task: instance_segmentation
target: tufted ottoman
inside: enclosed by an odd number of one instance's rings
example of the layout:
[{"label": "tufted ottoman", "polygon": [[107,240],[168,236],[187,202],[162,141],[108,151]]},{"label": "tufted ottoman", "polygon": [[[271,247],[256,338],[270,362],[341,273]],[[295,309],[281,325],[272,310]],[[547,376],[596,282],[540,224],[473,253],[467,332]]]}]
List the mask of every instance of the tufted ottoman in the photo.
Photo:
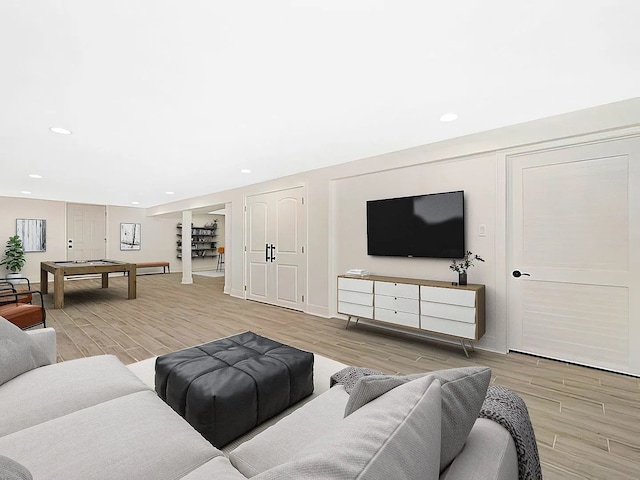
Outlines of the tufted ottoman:
[{"label": "tufted ottoman", "polygon": [[251,332],[246,332],[209,343],[161,356],[156,359],[155,388],[159,396],[216,447],[221,447],[309,395],[313,392],[313,354],[274,341]]}]

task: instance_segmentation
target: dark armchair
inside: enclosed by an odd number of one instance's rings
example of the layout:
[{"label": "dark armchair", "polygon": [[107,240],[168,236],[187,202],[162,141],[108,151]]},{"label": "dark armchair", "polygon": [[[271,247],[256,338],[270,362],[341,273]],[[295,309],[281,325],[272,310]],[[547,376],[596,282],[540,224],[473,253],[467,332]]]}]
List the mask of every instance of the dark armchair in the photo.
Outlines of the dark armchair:
[{"label": "dark armchair", "polygon": [[[46,312],[41,292],[37,290],[32,290],[30,283],[27,278],[27,290],[17,289],[15,285],[3,279],[0,279],[0,315],[4,318],[22,329],[27,329],[41,324],[46,328]],[[34,297],[39,299],[39,304],[33,303]]]},{"label": "dark armchair", "polygon": [[[21,303],[32,303],[33,295],[30,293],[31,289],[31,285],[29,279],[25,277],[15,277],[10,279],[0,278],[0,294],[7,293],[18,293],[18,301]],[[8,303],[13,303],[11,299],[0,299],[0,305]],[[22,287],[26,282],[26,289]]]}]

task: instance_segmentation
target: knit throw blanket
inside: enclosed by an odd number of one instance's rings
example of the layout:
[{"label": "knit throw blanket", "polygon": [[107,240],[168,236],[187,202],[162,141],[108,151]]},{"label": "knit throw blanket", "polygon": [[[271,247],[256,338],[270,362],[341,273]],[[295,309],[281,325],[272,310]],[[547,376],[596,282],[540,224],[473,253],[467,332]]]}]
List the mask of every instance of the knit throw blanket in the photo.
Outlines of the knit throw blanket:
[{"label": "knit throw blanket", "polygon": [[[518,462],[519,480],[542,480],[542,476],[537,445],[533,429],[525,403],[517,394],[503,387],[497,386],[489,386],[479,416],[496,422],[509,431],[515,443]],[[383,373],[375,370],[357,367],[348,367],[341,370],[330,377],[330,387],[342,384],[349,395],[360,377],[370,375],[383,375]]]},{"label": "knit throw blanket", "polygon": [[515,442],[518,460],[519,480],[541,480],[542,476],[538,450],[535,436],[526,405],[518,395],[504,387],[498,386],[489,386],[479,417],[488,419],[498,423],[508,430]]}]

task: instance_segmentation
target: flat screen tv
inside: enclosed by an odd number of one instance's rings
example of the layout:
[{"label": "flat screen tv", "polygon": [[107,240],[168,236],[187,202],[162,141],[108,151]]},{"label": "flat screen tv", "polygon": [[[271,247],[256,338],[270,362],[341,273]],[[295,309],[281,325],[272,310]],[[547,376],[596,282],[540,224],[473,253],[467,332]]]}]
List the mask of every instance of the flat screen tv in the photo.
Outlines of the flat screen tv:
[{"label": "flat screen tv", "polygon": [[367,241],[368,255],[382,256],[422,257],[439,258],[463,258],[465,250],[464,191],[449,192],[407,197],[367,201]]}]

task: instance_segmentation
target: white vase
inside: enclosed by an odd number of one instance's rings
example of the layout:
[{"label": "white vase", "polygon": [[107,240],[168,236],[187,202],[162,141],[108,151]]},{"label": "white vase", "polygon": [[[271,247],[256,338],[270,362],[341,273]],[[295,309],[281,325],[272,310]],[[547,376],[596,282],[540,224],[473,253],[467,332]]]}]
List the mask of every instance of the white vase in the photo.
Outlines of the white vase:
[{"label": "white vase", "polygon": [[7,273],[6,278],[9,283],[13,285],[18,285],[24,282],[24,280],[19,280],[16,278],[22,278],[22,276],[21,272],[9,272],[11,273]]}]

